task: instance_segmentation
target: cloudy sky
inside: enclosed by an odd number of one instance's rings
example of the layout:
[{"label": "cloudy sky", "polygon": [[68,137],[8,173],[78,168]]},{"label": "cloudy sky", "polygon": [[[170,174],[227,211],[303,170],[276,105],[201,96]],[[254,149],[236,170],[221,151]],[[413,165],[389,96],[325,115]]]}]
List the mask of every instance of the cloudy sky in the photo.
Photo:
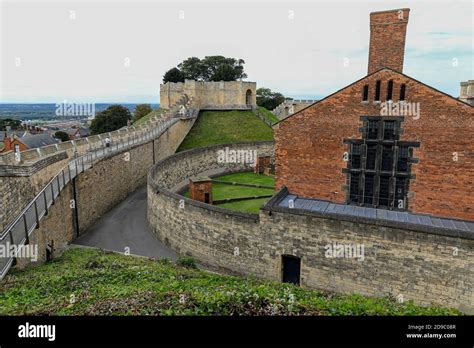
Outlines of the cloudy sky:
[{"label": "cloudy sky", "polygon": [[186,1],[67,1],[16,1],[0,0],[0,102],[60,102],[64,100],[82,102],[158,102],[159,85],[165,72],[189,56],[221,55],[244,59],[248,80],[293,97],[308,98],[325,96],[362,77],[367,73],[369,34],[369,12],[407,7],[411,9],[407,35],[404,72],[409,75],[454,96],[459,96],[459,82],[473,78],[473,10],[471,1],[299,1]]}]

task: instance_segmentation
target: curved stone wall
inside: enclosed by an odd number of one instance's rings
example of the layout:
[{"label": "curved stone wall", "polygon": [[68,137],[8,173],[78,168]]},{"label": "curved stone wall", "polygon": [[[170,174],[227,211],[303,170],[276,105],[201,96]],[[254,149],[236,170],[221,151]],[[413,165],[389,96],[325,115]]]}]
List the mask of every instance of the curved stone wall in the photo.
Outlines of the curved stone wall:
[{"label": "curved stone wall", "polygon": [[[282,255],[291,255],[301,258],[301,271],[300,282],[303,287],[317,288],[343,293],[358,293],[370,296],[393,296],[421,304],[435,303],[457,308],[470,313],[474,311],[474,271],[472,267],[474,256],[474,238],[462,238],[338,219],[318,216],[303,212],[272,208],[270,204],[260,211],[259,215],[234,212],[188,199],[176,193],[188,178],[206,172],[219,173],[248,170],[248,166],[217,163],[217,152],[227,147],[224,145],[186,151],[169,157],[154,166],[148,176],[148,221],[155,234],[168,245],[181,254],[191,255],[203,263],[224,271],[280,281],[282,276]],[[327,256],[327,247],[333,243],[347,245],[355,244],[364,246],[363,258],[340,258]],[[272,152],[271,143],[227,144],[231,148],[254,148],[261,152]]]}]

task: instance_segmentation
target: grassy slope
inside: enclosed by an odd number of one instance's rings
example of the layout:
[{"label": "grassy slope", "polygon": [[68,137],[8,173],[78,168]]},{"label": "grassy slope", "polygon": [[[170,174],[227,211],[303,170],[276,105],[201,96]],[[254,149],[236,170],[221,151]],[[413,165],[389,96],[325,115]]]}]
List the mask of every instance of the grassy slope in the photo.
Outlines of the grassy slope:
[{"label": "grassy slope", "polygon": [[262,114],[269,120],[273,123],[275,123],[279,121],[278,117],[265,108],[263,107],[257,107],[258,111]]},{"label": "grassy slope", "polygon": [[273,140],[273,130],[263,122],[251,111],[203,111],[200,115],[194,126],[178,149],[179,151],[216,144],[222,144],[247,141]]},{"label": "grassy slope", "polygon": [[33,266],[21,271],[15,270],[0,283],[0,314],[17,315],[26,314],[49,315],[242,315],[295,314],[330,315],[452,315],[461,314],[454,310],[418,307],[410,303],[399,304],[393,299],[384,298],[376,299],[356,295],[346,296],[307,290],[287,284],[213,274],[200,270],[179,267],[166,260],[152,260],[87,249],[71,249],[60,258],[51,263]]},{"label": "grassy slope", "polygon": [[[212,192],[213,196],[213,200],[221,200],[223,199],[250,196],[273,194],[275,189],[249,187],[229,185],[218,183],[213,183],[213,188]],[[225,175],[219,177],[215,177],[214,179],[223,181],[244,183],[249,184],[257,184],[270,186],[274,186],[274,178],[263,175],[250,172],[246,172],[244,173],[237,173]],[[217,205],[222,208],[249,213],[258,213],[261,206],[271,198],[259,198],[261,199],[248,200],[236,202],[225,203]],[[187,191],[184,195],[189,198],[189,192]]]},{"label": "grassy slope", "polygon": [[165,113],[166,109],[161,109],[159,108],[152,111],[152,112],[144,116],[138,120],[133,123],[133,125],[138,126],[148,121],[150,118],[155,116],[156,115],[161,115],[164,111]]},{"label": "grassy slope", "polygon": [[[229,198],[270,194],[274,193],[274,189],[258,188],[254,188],[221,184],[213,184],[213,199],[217,200]],[[248,172],[244,173],[240,173],[230,174],[214,178],[216,179],[224,181],[236,182],[250,184],[257,184],[270,186],[274,186],[274,178],[259,174]],[[222,208],[249,213],[258,213],[261,206],[265,204],[270,198],[259,198],[261,199],[247,200],[216,205]]]}]

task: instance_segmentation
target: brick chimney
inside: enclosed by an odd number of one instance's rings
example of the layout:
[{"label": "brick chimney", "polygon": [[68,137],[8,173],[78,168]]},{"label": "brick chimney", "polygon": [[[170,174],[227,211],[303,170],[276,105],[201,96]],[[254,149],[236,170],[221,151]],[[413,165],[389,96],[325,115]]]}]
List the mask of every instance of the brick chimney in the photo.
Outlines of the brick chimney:
[{"label": "brick chimney", "polygon": [[387,67],[395,70],[399,72],[403,72],[404,51],[405,47],[406,30],[408,22],[410,9],[405,8],[401,9],[391,10],[386,11],[374,12],[370,13],[370,41],[369,52],[368,75],[382,68]]}]

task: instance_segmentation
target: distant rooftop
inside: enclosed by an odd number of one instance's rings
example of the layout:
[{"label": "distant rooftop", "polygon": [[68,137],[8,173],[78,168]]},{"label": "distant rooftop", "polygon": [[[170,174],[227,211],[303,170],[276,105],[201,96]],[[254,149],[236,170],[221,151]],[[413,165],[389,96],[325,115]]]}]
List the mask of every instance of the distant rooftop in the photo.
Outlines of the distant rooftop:
[{"label": "distant rooftop", "polygon": [[58,140],[45,133],[40,134],[32,135],[27,135],[19,139],[19,140],[29,148],[36,148],[54,144],[58,143]]}]

